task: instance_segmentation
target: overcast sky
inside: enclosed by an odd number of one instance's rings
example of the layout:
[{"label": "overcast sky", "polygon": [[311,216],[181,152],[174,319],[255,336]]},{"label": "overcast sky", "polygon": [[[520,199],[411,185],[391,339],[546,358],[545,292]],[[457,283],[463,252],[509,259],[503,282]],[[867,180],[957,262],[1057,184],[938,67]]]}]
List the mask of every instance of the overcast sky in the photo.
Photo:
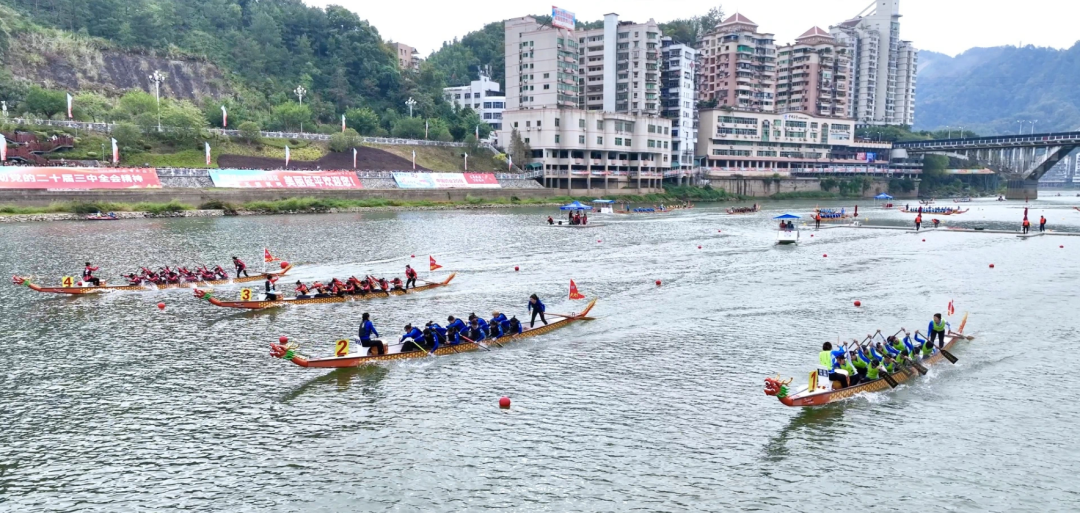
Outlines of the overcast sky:
[{"label": "overcast sky", "polygon": [[[304,0],[311,5],[339,4],[347,7],[372,23],[383,37],[415,46],[424,57],[448,41],[480,28],[486,23],[529,14],[549,14],[553,4],[576,13],[578,20],[592,21],[602,18],[603,14],[614,11],[624,20],[643,21],[653,18],[660,22],[702,14],[714,5],[721,4],[728,15],[738,11],[757,23],[761,30],[776,34],[778,43],[788,43],[814,25],[824,28],[855,16],[871,4],[871,0],[566,0],[472,0],[461,2],[422,0],[383,1],[379,0]],[[970,48],[1019,44],[1069,48],[1080,38],[1080,0],[901,0],[901,37],[914,42],[917,48],[955,55]]]}]

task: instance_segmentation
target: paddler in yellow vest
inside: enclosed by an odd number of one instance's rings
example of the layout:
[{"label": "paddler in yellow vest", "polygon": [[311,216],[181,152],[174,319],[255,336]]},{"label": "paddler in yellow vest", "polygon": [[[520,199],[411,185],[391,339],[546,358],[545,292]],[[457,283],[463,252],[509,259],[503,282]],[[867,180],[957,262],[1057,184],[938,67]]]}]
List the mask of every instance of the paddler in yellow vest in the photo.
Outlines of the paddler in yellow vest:
[{"label": "paddler in yellow vest", "polygon": [[942,318],[941,313],[936,313],[928,325],[928,329],[929,343],[932,345],[936,336],[939,341],[939,348],[944,346],[944,338],[947,327],[947,323]]}]

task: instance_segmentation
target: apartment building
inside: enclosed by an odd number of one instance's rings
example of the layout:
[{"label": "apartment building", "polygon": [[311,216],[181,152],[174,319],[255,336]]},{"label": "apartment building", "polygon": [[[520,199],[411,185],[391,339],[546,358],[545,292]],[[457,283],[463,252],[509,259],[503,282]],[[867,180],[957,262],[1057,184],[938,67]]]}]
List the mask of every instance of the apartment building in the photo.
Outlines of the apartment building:
[{"label": "apartment building", "polygon": [[592,110],[552,107],[504,112],[504,128],[499,133],[498,146],[508,147],[512,130],[516,130],[533,151],[532,163],[537,164],[545,171],[545,178],[570,177],[574,175],[589,176],[595,173],[599,176],[632,176],[638,172],[663,172],[671,169],[671,125],[668,119]]},{"label": "apartment building", "polygon": [[424,60],[420,58],[419,53],[415,48],[403,43],[390,43],[391,48],[395,51],[399,66],[399,69],[404,70],[419,71],[420,63]]},{"label": "apartment building", "polygon": [[813,27],[796,39],[795,43],[779,47],[777,51],[777,77],[776,112],[801,112],[820,116],[849,117],[852,61],[849,46],[840,43],[829,33],[818,27]]},{"label": "apartment building", "polygon": [[[497,146],[508,149],[514,129],[532,149],[532,162],[515,164],[543,169],[546,184],[568,187],[573,180],[591,184],[594,173],[606,183],[616,177],[641,179],[646,172],[649,180],[658,180],[654,175],[671,168],[671,120],[634,111],[632,94],[627,96],[624,112],[619,112],[620,102],[615,94],[619,83],[617,45],[605,46],[611,58],[598,61],[605,76],[601,82],[617,85],[606,89],[600,100],[582,99],[583,91],[579,81],[583,76],[588,84],[589,71],[579,75],[582,59],[588,66],[590,50],[580,51],[581,47],[601,40],[620,41],[620,30],[629,34],[623,39],[630,41],[639,40],[638,87],[627,86],[628,93],[639,90],[640,109],[648,109],[644,76],[648,62],[649,24],[637,25],[618,23],[616,14],[605,17],[605,32],[575,31],[540,24],[532,17],[515,18],[505,22],[506,102],[501,129],[497,133]],[[655,104],[652,108],[659,112],[659,77],[655,81]],[[659,75],[659,28],[656,32],[656,74]],[[633,81],[634,65],[628,63],[626,85]]]},{"label": "apartment building", "polygon": [[563,107],[574,108],[578,106],[578,77],[579,63],[578,41],[573,32],[563,28],[540,25],[532,16],[506,20],[505,26],[506,110],[533,109],[552,107]]},{"label": "apartment building", "polygon": [[715,169],[769,173],[783,171],[791,173],[837,173],[853,172],[886,174],[890,172],[889,163],[891,144],[863,141],[854,139],[855,125],[854,120],[799,113],[765,113],[720,109],[709,109],[700,111],[698,154],[706,157],[704,167]]},{"label": "apartment building", "polygon": [[742,15],[737,13],[724,21],[703,37],[700,50],[702,57],[699,73],[701,78],[699,89],[701,100],[716,107],[724,106],[741,110],[764,112],[774,112],[776,96],[777,51],[773,34],[758,32],[758,25]]},{"label": "apartment building", "polygon": [[698,134],[697,103],[697,68],[700,55],[698,50],[684,44],[677,44],[669,37],[663,37],[661,44],[661,116],[672,121],[671,162],[672,168],[693,167]]},{"label": "apartment building", "polygon": [[603,28],[574,32],[578,42],[579,62],[579,108],[655,116],[660,114],[660,61],[661,31],[656,21],[652,19],[641,24],[619,20],[618,14],[605,14]]},{"label": "apartment building", "polygon": [[491,125],[496,131],[502,128],[502,119],[505,108],[506,99],[500,91],[500,83],[492,81],[486,73],[481,72],[478,80],[472,81],[470,85],[444,88],[444,98],[460,108],[469,107],[478,113],[484,121]]},{"label": "apartment building", "polygon": [[831,27],[830,31],[838,42],[852,49],[853,61],[853,97],[848,115],[858,121],[860,125],[910,125],[914,123],[914,99],[916,90],[917,52],[911,42],[900,40],[899,0],[876,0],[856,17]]}]

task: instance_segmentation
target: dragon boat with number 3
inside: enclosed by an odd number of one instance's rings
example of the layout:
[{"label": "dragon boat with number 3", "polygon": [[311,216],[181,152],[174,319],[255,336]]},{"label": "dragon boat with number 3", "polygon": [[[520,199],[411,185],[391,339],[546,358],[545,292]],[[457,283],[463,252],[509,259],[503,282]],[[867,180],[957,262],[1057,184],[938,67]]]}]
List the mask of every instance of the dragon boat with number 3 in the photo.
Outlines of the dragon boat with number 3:
[{"label": "dragon boat with number 3", "polygon": [[465,341],[455,345],[442,345],[433,352],[418,350],[380,355],[353,354],[349,352],[350,340],[342,339],[335,342],[335,356],[324,358],[310,358],[298,354],[299,344],[289,342],[283,338],[281,343],[270,343],[271,356],[289,361],[301,367],[316,368],[348,368],[401,360],[443,356],[464,352],[472,352],[486,349],[491,346],[502,347],[509,343],[545,334],[582,320],[593,320],[588,315],[598,299],[593,299],[586,306],[582,312],[571,315],[553,323],[533,328],[526,328],[522,333],[486,340],[482,345],[475,342]]},{"label": "dragon boat with number 3", "polygon": [[[410,294],[447,286],[457,274],[453,272],[444,282],[429,282],[424,285],[418,286],[408,290],[398,289],[393,289],[387,292],[380,291],[363,294],[336,296],[283,298],[276,300],[252,300],[243,298],[243,292],[241,301],[223,301],[216,298],[211,292],[198,289],[194,290],[194,297],[207,301],[214,306],[230,308],[247,309],[253,310],[292,305],[324,304],[339,303]],[[248,296],[252,294],[251,290],[245,289]]]},{"label": "dragon boat with number 3", "polygon": [[[850,398],[858,394],[881,392],[894,387],[884,377],[847,388],[830,389],[823,386],[804,386],[794,393],[789,392],[788,387],[794,378],[783,380],[779,376],[765,379],[765,395],[776,396],[785,406],[806,407],[821,406]],[[911,365],[889,375],[897,385],[906,382],[919,375],[918,370]],[[966,313],[957,331],[949,334],[948,340],[942,349],[949,351],[954,348],[957,341],[965,339],[963,332],[967,319]],[[919,365],[928,366],[938,363],[946,357],[940,350],[936,350],[931,356],[918,360]],[[820,379],[816,371],[811,373],[810,381],[813,383]],[[832,388],[839,386],[836,382],[831,382]]]},{"label": "dragon boat with number 3", "polygon": [[252,282],[264,280],[268,277],[279,277],[284,275],[293,267],[287,264],[282,270],[276,272],[255,274],[249,276],[219,280],[188,282],[166,284],[148,283],[137,285],[107,285],[103,281],[101,286],[82,286],[71,277],[65,277],[61,286],[57,287],[50,287],[42,286],[32,283],[28,277],[13,276],[12,281],[14,285],[26,287],[37,292],[74,295],[79,295],[115,291],[146,291],[153,290],[207,287],[217,285]]}]

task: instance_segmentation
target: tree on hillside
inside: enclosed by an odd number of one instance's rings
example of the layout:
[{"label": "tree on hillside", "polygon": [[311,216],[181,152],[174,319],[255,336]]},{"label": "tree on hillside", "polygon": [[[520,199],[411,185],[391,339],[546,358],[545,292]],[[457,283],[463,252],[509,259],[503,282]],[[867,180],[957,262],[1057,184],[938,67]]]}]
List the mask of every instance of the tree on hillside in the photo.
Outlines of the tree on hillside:
[{"label": "tree on hillside", "polygon": [[307,105],[302,105],[296,102],[289,101],[283,104],[275,106],[272,110],[270,120],[271,128],[275,130],[289,131],[301,129],[304,123],[310,124],[312,115],[311,110]]},{"label": "tree on hillside", "polygon": [[62,112],[66,112],[66,92],[49,90],[36,86],[31,86],[22,105],[22,110],[26,112],[44,115],[47,119]]},{"label": "tree on hillside", "polygon": [[170,102],[170,103],[162,108],[161,117],[161,123],[164,130],[159,137],[165,140],[177,144],[190,144],[203,137],[203,133],[208,124],[201,110],[190,102],[186,101]]},{"label": "tree on hillside", "polygon": [[686,19],[677,19],[670,22],[659,24],[664,36],[670,36],[675,42],[695,46],[700,42],[702,37],[710,32],[723,20],[724,14],[723,7],[719,5],[712,8],[703,15],[696,16]]},{"label": "tree on hillside", "polygon": [[425,129],[423,120],[419,118],[410,118],[407,117],[397,120],[394,124],[391,132],[394,137],[412,139],[423,139]]},{"label": "tree on hillside", "polygon": [[512,129],[509,145],[507,153],[512,159],[514,165],[522,168],[530,162],[532,151],[528,143],[525,143],[517,129]]},{"label": "tree on hillside", "polygon": [[373,135],[379,126],[380,120],[377,114],[368,107],[348,109],[345,114],[348,127],[354,128],[360,135]]}]

